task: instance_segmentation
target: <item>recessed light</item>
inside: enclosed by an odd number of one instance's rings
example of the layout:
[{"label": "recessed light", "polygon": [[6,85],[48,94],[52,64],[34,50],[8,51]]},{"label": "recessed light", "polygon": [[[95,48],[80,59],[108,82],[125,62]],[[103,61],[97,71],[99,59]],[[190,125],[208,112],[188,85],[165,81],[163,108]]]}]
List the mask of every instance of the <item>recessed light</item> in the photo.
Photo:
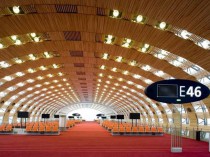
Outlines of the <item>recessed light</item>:
[{"label": "recessed light", "polygon": [[4,46],[1,42],[0,44],[0,48],[1,50]]},{"label": "recessed light", "polygon": [[112,12],[113,15],[112,16],[116,18],[120,15],[120,12],[117,10],[113,10],[113,14]]},{"label": "recessed light", "polygon": [[14,44],[17,45],[21,45],[23,43],[18,39],[17,39]]},{"label": "recessed light", "polygon": [[37,42],[41,41],[40,40],[39,37],[34,37],[34,41]]},{"label": "recessed light", "polygon": [[136,22],[138,23],[143,22],[144,18],[142,15],[138,15],[136,18]]},{"label": "recessed light", "polygon": [[13,6],[12,9],[15,14],[19,14],[20,12],[20,6]]},{"label": "recessed light", "polygon": [[12,35],[11,38],[11,39],[15,41],[16,39],[17,41],[17,36],[16,35]]},{"label": "recessed light", "polygon": [[36,37],[36,33],[30,33],[31,37],[34,37],[32,38]]},{"label": "recessed light", "polygon": [[159,25],[160,30],[161,29],[165,29],[167,25],[165,22],[160,22]]}]

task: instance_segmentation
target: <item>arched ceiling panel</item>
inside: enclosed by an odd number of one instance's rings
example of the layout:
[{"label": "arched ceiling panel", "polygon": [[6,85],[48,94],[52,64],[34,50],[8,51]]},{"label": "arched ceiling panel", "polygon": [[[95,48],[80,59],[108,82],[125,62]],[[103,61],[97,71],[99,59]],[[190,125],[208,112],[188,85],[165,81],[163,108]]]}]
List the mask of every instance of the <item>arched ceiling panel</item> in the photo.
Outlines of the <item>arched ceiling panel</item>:
[{"label": "arched ceiling panel", "polygon": [[[200,81],[206,79],[205,84],[209,85],[210,81],[209,50],[209,42],[210,36],[209,27],[209,8],[210,6],[208,1],[171,1],[163,0],[153,1],[123,0],[119,1],[113,0],[108,1],[90,0],[86,1],[82,0],[77,1],[73,0],[69,1],[65,0],[56,1],[52,0],[17,1],[9,1],[3,0],[0,6],[0,23],[1,27],[0,32],[0,83],[1,89],[0,93],[1,103],[0,107],[4,110],[4,117],[8,119],[8,115],[13,116],[18,109],[27,110],[33,113],[33,116],[37,116],[43,112],[55,113],[60,109],[65,112],[85,105],[80,103],[89,103],[89,106],[108,111],[115,110],[111,113],[118,113],[141,112],[145,117],[154,118],[158,118],[162,117],[162,109],[169,110],[167,104],[163,105],[155,105],[155,102],[145,97],[143,90],[150,83],[163,79],[180,78]],[[16,14],[12,13],[11,8],[15,5],[19,6],[22,10],[23,14]],[[112,18],[110,14],[114,9],[118,9],[120,13],[121,18]],[[133,18],[138,15],[142,15],[145,21],[141,23],[135,22]],[[167,28],[163,29],[157,28],[161,21],[166,22]],[[132,44],[127,49],[124,45],[126,40],[131,40]],[[110,43],[106,42],[108,35],[112,35],[115,38]],[[117,61],[117,57],[122,57],[122,61]],[[178,61],[185,60],[181,66]],[[17,39],[13,40],[13,35],[17,35]],[[108,59],[102,58],[107,53]],[[208,44],[203,46],[201,42],[205,42]],[[164,52],[169,56],[163,57]],[[29,33],[36,33],[35,37]],[[46,53],[52,55],[47,58]],[[61,83],[60,87],[54,84]],[[208,99],[203,101],[208,104]],[[149,48],[145,49],[147,43]],[[150,69],[144,69],[149,66]],[[159,53],[162,57],[158,57]],[[188,34],[183,35],[183,32]]]}]

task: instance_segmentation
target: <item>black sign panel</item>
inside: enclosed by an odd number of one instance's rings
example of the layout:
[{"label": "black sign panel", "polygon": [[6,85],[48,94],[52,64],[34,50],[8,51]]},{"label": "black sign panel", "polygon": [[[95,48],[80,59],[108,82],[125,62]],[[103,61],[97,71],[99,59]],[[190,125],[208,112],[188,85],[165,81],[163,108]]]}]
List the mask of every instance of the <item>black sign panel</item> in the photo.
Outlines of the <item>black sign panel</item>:
[{"label": "black sign panel", "polygon": [[209,96],[210,92],[209,88],[201,83],[190,80],[177,79],[173,79],[171,80],[164,80],[156,82],[152,84],[145,89],[145,94],[150,98],[157,101],[167,103],[172,103],[176,104],[189,103],[201,100]]},{"label": "black sign panel", "polygon": [[59,115],[54,115],[54,118],[59,118]]},{"label": "black sign panel", "polygon": [[95,116],[100,117],[104,116],[104,114],[98,114]]},{"label": "black sign panel", "polygon": [[132,119],[140,119],[140,113],[130,113],[130,114],[129,118]]},{"label": "black sign panel", "polygon": [[117,119],[124,119],[124,115],[117,115]]},{"label": "black sign panel", "polygon": [[110,119],[116,119],[116,115],[112,115],[111,114]]},{"label": "black sign panel", "polygon": [[76,116],[80,116],[80,114],[78,113],[74,113],[71,115]]},{"label": "black sign panel", "polygon": [[50,114],[42,114],[42,118],[50,118]]},{"label": "black sign panel", "polygon": [[29,118],[29,112],[18,111],[17,116],[19,118]]}]

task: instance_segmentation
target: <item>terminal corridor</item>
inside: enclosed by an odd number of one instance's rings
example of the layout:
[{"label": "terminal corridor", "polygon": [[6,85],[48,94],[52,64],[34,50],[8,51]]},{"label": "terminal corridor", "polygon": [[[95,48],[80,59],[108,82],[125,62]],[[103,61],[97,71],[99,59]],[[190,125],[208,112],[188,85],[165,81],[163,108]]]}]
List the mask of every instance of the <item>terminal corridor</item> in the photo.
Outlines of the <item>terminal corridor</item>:
[{"label": "terminal corridor", "polygon": [[[117,157],[139,157],[141,154],[141,157],[146,157],[176,156],[176,154],[170,154],[170,135],[166,134],[162,137],[149,137],[127,136],[113,136],[98,124],[95,122],[84,122],[64,132],[61,132],[61,136],[32,136],[10,135],[6,136],[4,135],[0,135],[0,149],[1,157],[10,157],[14,156],[29,157],[33,157],[37,156],[42,157],[46,156],[55,157],[60,156],[89,157],[93,156],[104,157],[110,156]],[[189,156],[193,157],[195,156],[204,157],[209,155],[208,150],[208,143],[189,139],[183,138],[183,152],[180,156]]]}]

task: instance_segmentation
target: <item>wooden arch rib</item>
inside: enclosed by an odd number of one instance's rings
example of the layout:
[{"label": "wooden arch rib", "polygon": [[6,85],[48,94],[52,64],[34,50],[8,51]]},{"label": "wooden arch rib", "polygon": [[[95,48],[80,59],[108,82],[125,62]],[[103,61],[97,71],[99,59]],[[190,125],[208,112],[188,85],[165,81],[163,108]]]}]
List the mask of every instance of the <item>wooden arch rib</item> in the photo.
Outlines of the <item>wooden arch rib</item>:
[{"label": "wooden arch rib", "polygon": [[[210,38],[208,21],[209,21],[209,16],[210,5],[208,0],[200,0],[196,1],[186,0],[185,1],[179,0],[173,1],[157,0],[159,1],[153,0],[149,1],[145,0],[140,1],[138,0],[129,0],[131,1],[123,0],[120,1],[116,0],[108,0],[104,1],[98,0],[58,0],[60,1],[54,0],[42,0],[44,1],[36,0],[19,1],[13,0],[8,1],[6,0],[2,0],[0,7],[11,7],[15,5],[33,5],[36,9],[38,13],[55,12],[55,6],[60,4],[64,5],[68,4],[75,5],[79,7],[78,12],[81,13],[91,14],[96,14],[96,9],[98,8],[113,9],[117,9],[121,11],[125,14],[129,14],[136,15],[140,14],[145,16],[151,19],[159,21],[164,21],[175,26],[188,30],[188,31],[208,39]],[[82,7],[86,7],[85,9]]]},{"label": "wooden arch rib", "polygon": [[[210,70],[208,65],[208,61],[210,58],[208,54],[208,50],[203,49],[188,41],[177,37],[170,33],[166,31],[161,31],[152,27],[145,25],[138,25],[134,23],[130,22],[113,19],[106,17],[101,17],[87,15],[77,14],[55,14],[32,14],[19,16],[1,17],[4,18],[0,21],[0,25],[2,25],[1,37],[9,36],[15,34],[25,34],[31,32],[44,32],[65,31],[76,31],[93,33],[110,34],[122,38],[130,38],[136,41],[147,43],[156,47],[163,49],[187,59],[192,62],[202,67],[207,70]],[[14,25],[12,29],[10,25]]]}]

